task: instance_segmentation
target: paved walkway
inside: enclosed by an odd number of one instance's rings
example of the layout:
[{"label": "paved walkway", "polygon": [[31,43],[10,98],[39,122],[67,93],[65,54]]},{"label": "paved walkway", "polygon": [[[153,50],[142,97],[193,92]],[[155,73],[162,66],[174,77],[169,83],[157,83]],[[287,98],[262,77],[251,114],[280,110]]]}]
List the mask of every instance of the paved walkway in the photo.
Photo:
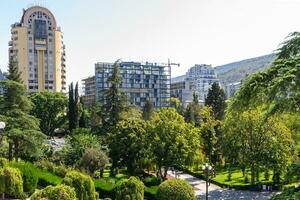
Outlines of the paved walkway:
[{"label": "paved walkway", "polygon": [[[240,200],[238,199],[246,200],[266,200],[271,198],[275,193],[273,192],[258,192],[252,191],[236,190],[232,190],[220,188],[220,187],[213,184],[210,184],[209,189],[209,200]],[[192,176],[181,172],[176,172],[177,178],[178,178],[186,181],[193,186],[194,189],[197,197],[201,198],[203,200],[205,199],[206,188],[206,184],[205,181]],[[175,176],[172,172],[173,171],[168,171],[168,175],[172,177],[176,177]]]}]

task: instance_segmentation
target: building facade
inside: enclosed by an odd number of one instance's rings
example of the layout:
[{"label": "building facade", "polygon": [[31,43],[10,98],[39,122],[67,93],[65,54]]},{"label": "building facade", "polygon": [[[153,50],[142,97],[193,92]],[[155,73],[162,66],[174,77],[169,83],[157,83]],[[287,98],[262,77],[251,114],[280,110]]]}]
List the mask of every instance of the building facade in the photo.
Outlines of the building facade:
[{"label": "building facade", "polygon": [[38,6],[33,6],[23,11],[23,14],[20,22],[16,23],[11,26],[11,41],[9,41],[9,59],[17,62],[22,79],[29,92],[45,91],[46,90],[60,92],[65,92],[66,88],[66,77],[65,54],[65,46],[63,43],[63,35],[60,29],[57,25],[54,15],[46,8]]},{"label": "building facade", "polygon": [[[3,74],[0,68],[0,81],[6,80],[5,79],[5,77],[4,72]],[[4,94],[3,93],[3,89],[0,84],[0,95]]]},{"label": "building facade", "polygon": [[96,83],[95,76],[91,76],[91,77],[86,78],[82,80],[82,84],[83,88],[82,87],[83,92],[82,99],[83,103],[86,107],[90,107],[94,105],[95,104],[96,96]]},{"label": "building facade", "polygon": [[235,94],[238,89],[239,91],[240,85],[241,87],[241,82],[236,82],[232,83],[228,83],[227,86],[226,84],[224,89],[227,99],[231,97]]},{"label": "building facade", "polygon": [[[122,62],[119,64],[120,68],[120,73],[122,80],[120,88],[125,93],[132,104],[141,107],[143,107],[147,99],[151,101],[154,107],[166,107],[169,105],[170,91],[170,74],[171,72],[170,65],[166,64],[133,62]],[[101,62],[95,64],[96,88],[96,100],[103,103],[104,99],[104,91],[108,89],[110,86],[107,80],[112,73],[113,67],[113,63],[107,63]]]},{"label": "building facade", "polygon": [[214,69],[211,65],[201,64],[202,65],[196,64],[187,71],[186,75],[185,75],[178,77],[173,78],[171,82],[171,95],[180,99],[184,106],[193,101],[193,93],[196,93],[199,97],[199,102],[200,104],[204,104],[205,100],[206,97],[209,89],[214,82],[219,82],[215,73]]}]

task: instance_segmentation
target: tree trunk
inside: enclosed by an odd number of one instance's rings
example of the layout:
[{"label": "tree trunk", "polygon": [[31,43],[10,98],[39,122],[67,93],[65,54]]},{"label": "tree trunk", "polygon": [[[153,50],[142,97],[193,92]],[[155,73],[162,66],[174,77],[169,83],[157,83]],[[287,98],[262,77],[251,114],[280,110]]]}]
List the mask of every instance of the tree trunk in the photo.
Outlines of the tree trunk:
[{"label": "tree trunk", "polygon": [[256,172],[256,182],[259,182],[260,178],[259,180],[260,171],[259,173],[259,167],[257,167]]},{"label": "tree trunk", "polygon": [[165,181],[167,179],[167,175],[168,167],[165,167],[164,170],[164,174],[163,177]]},{"label": "tree trunk", "polygon": [[103,167],[101,170],[100,168],[100,178],[103,178],[104,171]]},{"label": "tree trunk", "polygon": [[8,156],[9,161],[12,161],[13,159],[13,145],[10,141],[9,143]]},{"label": "tree trunk", "polygon": [[253,164],[251,164],[251,184],[254,185],[255,183],[255,174],[256,176],[255,165]]}]

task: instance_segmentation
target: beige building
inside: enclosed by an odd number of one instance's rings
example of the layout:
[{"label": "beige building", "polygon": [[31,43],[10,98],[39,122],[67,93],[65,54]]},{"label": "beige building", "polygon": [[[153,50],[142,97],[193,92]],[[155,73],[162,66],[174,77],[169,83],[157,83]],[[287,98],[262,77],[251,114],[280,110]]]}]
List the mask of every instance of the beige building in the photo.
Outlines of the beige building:
[{"label": "beige building", "polygon": [[82,98],[84,105],[88,107],[92,107],[95,103],[96,97],[96,87],[95,76],[91,76],[91,77],[86,78],[82,80],[83,89],[83,93]]},{"label": "beige building", "polygon": [[33,6],[23,11],[23,14],[20,22],[16,23],[11,26],[11,41],[9,41],[9,59],[17,62],[21,73],[21,77],[29,92],[45,91],[46,90],[60,92],[66,92],[66,77],[65,54],[65,47],[63,43],[63,36],[61,31],[56,22],[54,15],[46,8],[38,6]]}]

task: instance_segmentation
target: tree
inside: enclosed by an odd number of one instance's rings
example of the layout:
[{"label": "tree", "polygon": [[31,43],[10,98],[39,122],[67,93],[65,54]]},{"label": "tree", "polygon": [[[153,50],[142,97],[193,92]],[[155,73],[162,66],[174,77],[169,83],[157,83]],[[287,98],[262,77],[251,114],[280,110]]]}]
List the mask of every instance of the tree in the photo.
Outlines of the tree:
[{"label": "tree", "polygon": [[65,115],[67,104],[67,99],[64,95],[60,93],[50,92],[41,92],[39,93],[33,93],[30,97],[31,102],[33,103],[33,107],[31,111],[31,114],[39,119],[40,119],[40,128],[43,133],[49,136],[53,136],[55,128],[60,128],[65,122],[66,118]]},{"label": "tree", "polygon": [[60,153],[61,159],[62,162],[68,165],[73,165],[77,163],[75,162],[79,162],[86,150],[86,149],[93,148],[99,149],[100,147],[100,139],[95,135],[91,134],[89,130],[87,129],[74,129],[71,135],[67,136],[66,140],[66,144],[62,149]]},{"label": "tree", "polygon": [[69,98],[68,109],[69,127],[69,131],[72,132],[72,130],[78,128],[79,118],[79,102],[78,85],[78,81],[75,86],[75,92],[74,90],[73,83],[70,84],[69,89]]},{"label": "tree", "polygon": [[143,119],[145,120],[149,120],[153,112],[153,106],[152,102],[148,99],[147,99],[143,108]]},{"label": "tree", "polygon": [[249,166],[251,170],[251,183],[254,184],[259,179],[258,173],[259,168],[263,166],[265,168],[271,168],[274,170],[274,174],[273,178],[275,178],[274,182],[277,183],[281,180],[277,179],[291,161],[293,154],[294,144],[292,140],[290,131],[281,121],[278,117],[274,116],[266,119],[260,109],[253,110],[246,111],[238,115],[235,113],[228,113],[225,120],[223,142],[223,149],[225,157],[232,162],[236,161],[244,168]]},{"label": "tree", "polygon": [[179,114],[184,115],[184,108],[181,101],[177,98],[175,97],[171,97],[170,100],[170,107],[175,108]]},{"label": "tree", "polygon": [[20,83],[10,80],[6,80],[1,83],[4,89],[3,97],[4,101],[2,105],[0,111],[0,120],[6,122],[7,124],[5,135],[8,139],[9,144],[8,155],[9,160],[13,160],[13,155],[16,159],[21,158],[30,160],[35,159],[39,156],[44,137],[44,135],[40,132],[38,119],[28,114],[31,108],[30,102],[25,94],[25,87]]},{"label": "tree", "polygon": [[8,74],[7,79],[10,80],[20,83],[22,83],[21,76],[21,74],[18,69],[18,65],[17,62],[16,62],[12,60],[10,60],[9,63],[8,70]]},{"label": "tree", "polygon": [[126,111],[126,99],[125,95],[121,92],[120,87],[121,81],[119,65],[118,61],[116,61],[113,66],[113,69],[112,74],[108,79],[108,84],[111,86],[104,93],[104,102],[102,106],[102,120],[103,126],[106,131],[110,131],[111,128],[115,127],[120,120],[120,115],[125,109]]},{"label": "tree", "polygon": [[172,179],[170,180],[164,181],[159,187],[156,195],[156,199],[161,200],[167,200],[171,199],[174,200],[196,200],[195,193],[191,185],[189,185],[186,181],[177,179]]},{"label": "tree", "polygon": [[148,150],[147,139],[147,125],[144,120],[138,119],[132,119],[128,118],[130,119],[125,119],[119,122],[117,125],[115,133],[109,137],[109,149],[110,149],[109,153],[112,160],[113,169],[118,166],[122,167],[123,166],[127,167],[128,172],[134,174],[142,171],[143,159],[149,156]]},{"label": "tree", "polygon": [[219,85],[217,82],[214,82],[211,87],[212,88],[209,88],[207,96],[205,100],[205,105],[211,107],[212,109],[214,118],[218,120],[222,120],[224,117],[224,113],[226,105],[225,101],[226,99],[226,97],[224,91]]},{"label": "tree", "polygon": [[100,178],[101,177],[103,177],[103,172],[104,168],[108,163],[109,162],[108,158],[105,153],[98,148],[90,148],[86,150],[81,159],[79,163],[79,166],[87,170],[90,174],[91,175],[93,175],[95,171],[99,169],[101,172]]},{"label": "tree", "polygon": [[199,99],[197,94],[194,91],[193,96],[193,102],[189,103],[185,111],[184,116],[185,121],[194,125],[197,127],[201,126],[200,125],[200,111],[201,107],[199,103]]},{"label": "tree", "polygon": [[5,167],[4,169],[0,168],[0,194],[3,194],[3,198],[5,194],[6,194],[11,197],[15,197],[18,198],[23,196],[23,182],[21,174],[19,170],[14,168],[9,167]]},{"label": "tree", "polygon": [[116,196],[116,200],[122,200],[126,199],[131,200],[144,200],[144,185],[141,181],[134,177],[130,177],[129,179],[124,179],[117,183],[117,185],[115,189]]},{"label": "tree", "polygon": [[209,163],[215,163],[215,160],[213,160],[213,156],[215,156],[216,149],[218,148],[216,146],[217,142],[216,129],[219,125],[220,123],[217,119],[216,121],[212,115],[212,109],[209,107],[203,107],[200,112],[201,114],[201,127],[200,125],[201,140],[203,143],[203,145],[204,151],[207,157],[208,157]]},{"label": "tree", "polygon": [[153,161],[157,166],[158,171],[158,175],[165,179],[167,174],[167,170],[172,166],[176,165],[181,166],[189,163],[194,156],[199,150],[200,145],[199,136],[199,129],[195,128],[190,124],[184,122],[184,120],[182,116],[178,114],[174,108],[163,108],[156,112],[150,120],[149,123],[150,124],[149,131],[150,136],[149,137],[151,151],[154,157]]}]

